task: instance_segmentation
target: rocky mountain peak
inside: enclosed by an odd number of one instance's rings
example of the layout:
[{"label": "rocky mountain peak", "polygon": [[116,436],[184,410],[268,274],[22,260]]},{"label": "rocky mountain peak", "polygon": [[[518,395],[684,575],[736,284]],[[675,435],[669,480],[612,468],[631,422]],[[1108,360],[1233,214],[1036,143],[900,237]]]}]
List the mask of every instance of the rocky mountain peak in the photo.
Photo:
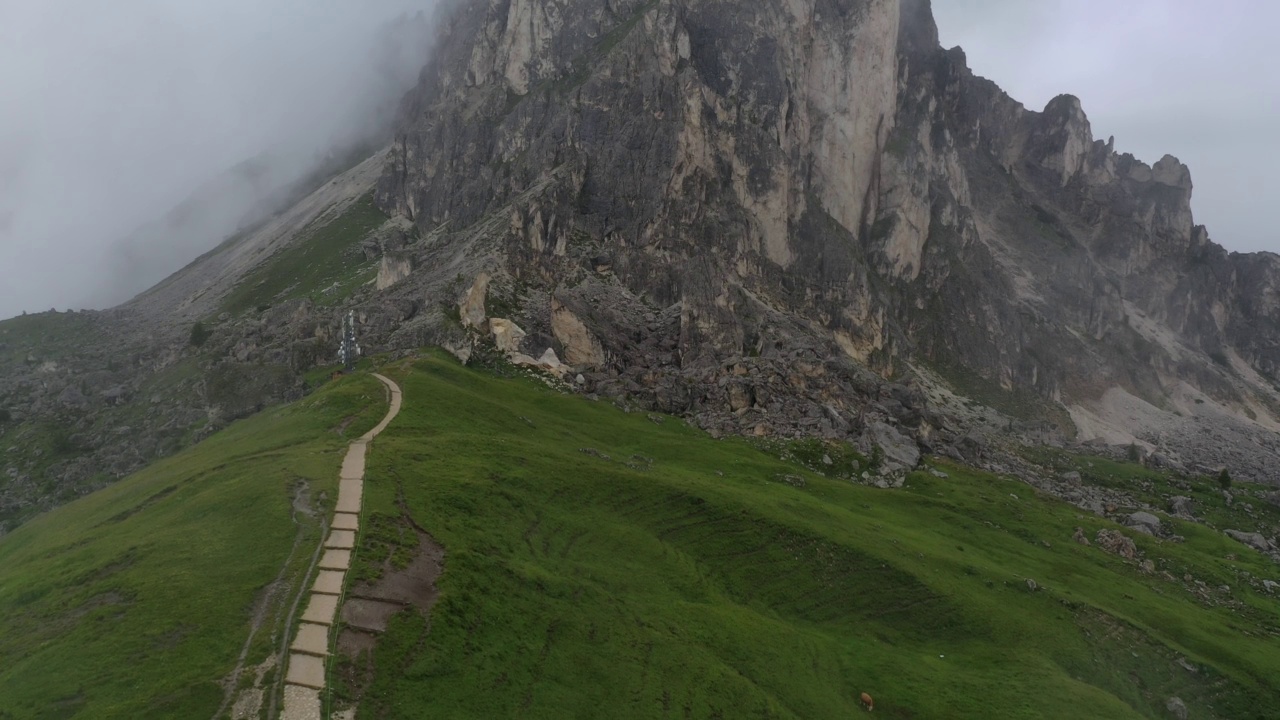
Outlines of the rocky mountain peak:
[{"label": "rocky mountain peak", "polygon": [[[210,345],[221,349],[205,387],[232,387],[237,367],[268,363],[294,373],[320,361],[341,317],[353,308],[367,348],[406,350],[436,343],[467,357],[497,338],[502,352],[549,366],[583,393],[637,407],[687,416],[713,433],[825,437],[906,459],[927,451],[980,460],[998,442],[1101,442],[1141,448],[1181,468],[1228,464],[1240,478],[1266,479],[1280,455],[1280,263],[1275,256],[1228,254],[1193,220],[1190,171],[1170,155],[1150,166],[1095,137],[1078,97],[1062,94],[1035,112],[968,68],[962,49],[941,49],[928,0],[455,0],[444,15],[434,54],[404,102],[392,145],[257,230],[222,246],[104,322],[163,325],[156,338],[186,337],[193,320],[218,318]],[[332,223],[355,214],[372,228],[335,267],[376,263],[310,294],[286,283],[262,297],[274,267]],[[180,349],[145,354],[163,368],[179,362]]]},{"label": "rocky mountain peak", "polygon": [[515,299],[521,327],[560,353],[551,319],[563,330],[572,314],[575,344],[594,348],[586,385],[668,410],[716,415],[723,369],[745,357],[764,375],[792,363],[799,348],[842,366],[788,394],[794,404],[755,382],[739,429],[789,425],[789,414],[820,406],[832,433],[847,432],[860,392],[838,377],[862,366],[885,376],[946,377],[1030,397],[1064,433],[1096,435],[1105,423],[1079,424],[1110,388],[1167,408],[1187,384],[1236,415],[1280,405],[1271,387],[1228,372],[1209,356],[1239,345],[1246,366],[1271,352],[1239,338],[1234,313],[1258,303],[1190,214],[1191,173],[1172,156],[1150,166],[1094,137],[1080,99],[1064,93],[1033,112],[969,69],[962,49],[942,50],[927,0],[769,0],[747,4],[708,0],[588,2],[573,0],[476,0],[461,3],[444,47],[411,99],[377,195],[381,208],[412,217],[422,231],[469,228],[495,285],[528,288]]}]

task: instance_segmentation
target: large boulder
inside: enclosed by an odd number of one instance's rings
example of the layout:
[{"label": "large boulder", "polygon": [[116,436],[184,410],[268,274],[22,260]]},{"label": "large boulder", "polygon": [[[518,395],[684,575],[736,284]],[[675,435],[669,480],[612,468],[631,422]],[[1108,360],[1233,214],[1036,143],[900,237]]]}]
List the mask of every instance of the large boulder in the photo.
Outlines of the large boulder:
[{"label": "large boulder", "polygon": [[1142,511],[1131,513],[1126,519],[1125,524],[1129,527],[1139,532],[1154,536],[1159,534],[1162,528],[1160,519],[1156,516],[1150,513]]},{"label": "large boulder", "polygon": [[531,367],[548,373],[559,379],[563,379],[569,371],[569,367],[561,363],[553,348],[548,348],[540,358],[535,359],[530,356],[520,353],[511,353],[509,357],[512,363],[519,366]]},{"label": "large boulder", "polygon": [[495,345],[500,351],[510,354],[516,354],[521,352],[520,346],[527,333],[516,324],[509,319],[493,318],[489,320],[489,329],[493,336]]},{"label": "large boulder", "polygon": [[886,471],[890,472],[914,469],[918,465],[921,455],[919,448],[915,441],[903,434],[894,427],[882,422],[874,422],[869,425],[867,431],[869,440],[882,450],[884,462],[882,468]]},{"label": "large boulder", "polygon": [[1169,500],[1169,508],[1172,513],[1180,517],[1189,518],[1193,518],[1193,502],[1191,498],[1184,496],[1175,496]]},{"label": "large boulder", "polygon": [[565,359],[568,364],[581,368],[597,368],[605,364],[605,353],[599,341],[582,320],[567,306],[553,296],[551,304],[551,326],[556,339],[563,345],[565,352]]}]

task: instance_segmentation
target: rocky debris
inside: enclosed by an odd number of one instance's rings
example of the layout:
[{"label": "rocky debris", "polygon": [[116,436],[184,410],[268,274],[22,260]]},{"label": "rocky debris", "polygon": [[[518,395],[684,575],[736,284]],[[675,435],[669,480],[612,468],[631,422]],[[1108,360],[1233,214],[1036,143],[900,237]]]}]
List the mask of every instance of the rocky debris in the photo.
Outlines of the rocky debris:
[{"label": "rocky debris", "polygon": [[1268,580],[1263,580],[1262,583],[1264,590],[1269,593],[1274,593],[1280,590],[1280,584],[1274,581]]},{"label": "rocky debris", "polygon": [[1188,720],[1189,716],[1189,712],[1184,702],[1179,697],[1170,697],[1166,703],[1166,708],[1173,718],[1177,720]]},{"label": "rocky debris", "polygon": [[490,278],[489,274],[481,272],[475,277],[472,284],[458,305],[461,324],[465,328],[481,329],[487,318],[486,311],[486,302]]},{"label": "rocky debris", "polygon": [[1274,545],[1264,537],[1261,533],[1255,532],[1247,532],[1230,529],[1222,531],[1228,536],[1261,552],[1266,553],[1270,552],[1276,549]]},{"label": "rocky debris", "polygon": [[509,360],[517,366],[530,367],[548,374],[561,381],[571,368],[561,363],[553,348],[548,348],[539,358],[535,359],[527,355],[516,353],[509,355]]},{"label": "rocky debris", "polygon": [[1069,484],[1078,486],[1082,484],[1082,479],[1081,474],[1077,471],[1069,471],[1061,474],[1060,477],[1063,481]]},{"label": "rocky debris", "polygon": [[1182,496],[1173,496],[1169,502],[1169,508],[1170,512],[1179,517],[1187,519],[1194,519],[1193,510],[1193,502],[1190,497]]},{"label": "rocky debris", "polygon": [[507,319],[493,318],[489,320],[489,328],[495,345],[499,351],[510,354],[517,354],[521,352],[521,343],[526,335],[525,331],[513,322]]},{"label": "rocky debris", "polygon": [[1156,516],[1150,513],[1143,511],[1139,511],[1130,514],[1125,520],[1124,524],[1128,527],[1148,535],[1156,536],[1160,535],[1162,528],[1161,520]]},{"label": "rocky debris", "polygon": [[67,385],[58,396],[57,400],[59,404],[71,408],[81,408],[87,405],[88,401],[86,397],[76,385]]},{"label": "rocky debris", "polygon": [[1117,531],[1103,528],[1098,531],[1095,538],[1096,544],[1105,551],[1118,555],[1124,559],[1131,560],[1137,556],[1137,548],[1132,539]]},{"label": "rocky debris", "polygon": [[1033,592],[1037,591],[1039,586],[1034,579],[1027,578],[1025,582],[1026,586],[1029,591]]},{"label": "rocky debris", "polygon": [[804,488],[806,485],[806,481],[802,476],[791,474],[779,474],[774,477],[775,481],[797,488]]},{"label": "rocky debris", "polygon": [[1072,539],[1079,544],[1087,546],[1091,544],[1085,534],[1084,530],[1080,527],[1076,527]]}]

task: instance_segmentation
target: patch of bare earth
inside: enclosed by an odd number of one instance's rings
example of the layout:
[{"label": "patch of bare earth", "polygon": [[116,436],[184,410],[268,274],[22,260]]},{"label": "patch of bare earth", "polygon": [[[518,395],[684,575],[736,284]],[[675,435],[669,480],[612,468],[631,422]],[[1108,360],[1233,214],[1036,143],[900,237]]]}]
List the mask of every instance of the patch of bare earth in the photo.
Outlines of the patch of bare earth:
[{"label": "patch of bare earth", "polygon": [[438,597],[437,582],[443,569],[444,549],[420,528],[414,528],[419,542],[412,559],[403,567],[396,567],[390,558],[384,561],[379,578],[371,583],[361,583],[348,592],[341,610],[341,629],[337,641],[338,662],[334,670],[347,693],[347,700],[354,708],[371,680],[374,671],[372,653],[381,635],[385,632],[392,617],[402,612],[418,612],[428,616]]}]

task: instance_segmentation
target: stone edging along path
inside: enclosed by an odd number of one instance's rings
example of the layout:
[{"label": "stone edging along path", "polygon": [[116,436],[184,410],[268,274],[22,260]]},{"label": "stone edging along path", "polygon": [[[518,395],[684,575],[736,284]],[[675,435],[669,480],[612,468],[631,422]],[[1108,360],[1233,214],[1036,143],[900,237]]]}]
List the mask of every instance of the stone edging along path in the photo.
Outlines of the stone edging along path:
[{"label": "stone edging along path", "polygon": [[290,648],[287,664],[282,720],[320,720],[322,712],[321,693],[324,689],[331,634],[337,618],[347,572],[359,527],[366,453],[369,443],[384,430],[400,411],[402,400],[400,387],[387,377],[375,373],[374,377],[383,383],[390,392],[390,406],[386,415],[376,427],[351,444],[342,464],[337,505],[315,581],[295,639]]}]

